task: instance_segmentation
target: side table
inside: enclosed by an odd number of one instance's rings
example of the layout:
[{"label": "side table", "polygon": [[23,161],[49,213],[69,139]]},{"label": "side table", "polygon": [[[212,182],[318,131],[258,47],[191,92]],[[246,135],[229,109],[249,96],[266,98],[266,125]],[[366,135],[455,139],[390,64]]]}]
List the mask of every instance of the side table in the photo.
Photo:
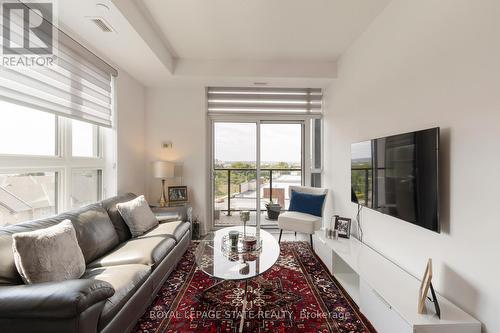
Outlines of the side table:
[{"label": "side table", "polygon": [[190,203],[184,203],[182,204],[178,204],[170,206],[168,205],[164,207],[160,207],[157,205],[151,205],[151,208],[155,216],[156,216],[160,223],[165,222],[182,220],[183,221],[188,221],[188,209],[191,208]]}]

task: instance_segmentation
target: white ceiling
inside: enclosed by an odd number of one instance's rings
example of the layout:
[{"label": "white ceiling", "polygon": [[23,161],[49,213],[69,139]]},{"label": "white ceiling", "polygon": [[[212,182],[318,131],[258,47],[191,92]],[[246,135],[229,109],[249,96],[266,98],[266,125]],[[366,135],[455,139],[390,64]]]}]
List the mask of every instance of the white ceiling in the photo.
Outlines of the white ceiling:
[{"label": "white ceiling", "polygon": [[[127,71],[145,85],[153,85],[160,84],[166,78],[171,76],[168,70],[141,36],[115,6],[110,0],[63,0],[58,2],[58,25],[66,32],[110,63]],[[103,17],[115,32],[105,33],[99,30],[95,24],[90,21],[90,17]],[[110,10],[95,5],[103,2]]]},{"label": "white ceiling", "polygon": [[386,6],[390,0],[141,0],[171,45],[178,57],[189,59],[235,60],[335,60],[345,51],[348,46]]},{"label": "white ceiling", "polygon": [[[147,86],[165,84],[177,79],[202,79],[208,82],[219,80],[239,82],[264,81],[279,81],[283,79],[325,82],[336,77],[336,60],[386,6],[392,0],[84,0],[62,0],[58,2],[59,8],[59,24],[62,28],[112,64],[126,71]],[[114,29],[113,33],[103,33],[88,18],[96,16],[104,18]]]}]

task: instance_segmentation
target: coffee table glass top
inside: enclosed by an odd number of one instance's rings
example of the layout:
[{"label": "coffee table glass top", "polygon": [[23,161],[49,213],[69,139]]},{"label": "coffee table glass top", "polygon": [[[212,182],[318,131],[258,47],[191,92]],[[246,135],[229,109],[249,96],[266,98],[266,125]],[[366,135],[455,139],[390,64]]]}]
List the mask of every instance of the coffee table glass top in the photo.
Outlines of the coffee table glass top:
[{"label": "coffee table glass top", "polygon": [[[223,237],[233,230],[243,232],[243,227],[228,227],[214,232],[208,238],[201,241],[195,253],[196,262],[200,270],[213,277],[224,280],[243,280],[255,277],[263,273],[272,267],[276,262],[280,253],[280,247],[276,239],[268,232],[264,230],[260,229],[261,246],[259,250],[250,252],[240,253],[232,253],[223,250],[222,241]],[[253,227],[246,227],[246,233],[255,235],[257,229]]]}]

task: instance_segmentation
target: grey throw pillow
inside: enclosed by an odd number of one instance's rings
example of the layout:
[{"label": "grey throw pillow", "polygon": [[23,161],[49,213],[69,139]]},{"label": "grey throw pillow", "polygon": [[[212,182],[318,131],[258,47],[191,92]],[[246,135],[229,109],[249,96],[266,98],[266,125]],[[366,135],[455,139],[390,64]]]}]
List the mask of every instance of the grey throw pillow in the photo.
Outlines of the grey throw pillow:
[{"label": "grey throw pillow", "polygon": [[151,210],[148,204],[143,195],[142,195],[128,202],[120,203],[116,205],[117,209],[122,217],[129,228],[133,237],[137,237],[154,228],[159,224],[157,219]]},{"label": "grey throw pillow", "polygon": [[17,269],[22,279],[26,284],[30,284],[46,282],[55,282],[80,278],[84,273],[86,268],[83,254],[78,244],[75,230],[70,220],[66,220],[56,225],[46,228],[28,232],[17,233],[12,236],[13,240],[12,244],[14,256],[14,261]]}]

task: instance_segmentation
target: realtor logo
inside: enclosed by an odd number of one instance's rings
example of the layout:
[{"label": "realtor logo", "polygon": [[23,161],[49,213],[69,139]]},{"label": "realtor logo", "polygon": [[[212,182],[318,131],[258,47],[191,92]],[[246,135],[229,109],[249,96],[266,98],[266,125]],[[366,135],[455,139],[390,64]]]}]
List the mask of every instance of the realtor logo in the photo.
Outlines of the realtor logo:
[{"label": "realtor logo", "polygon": [[57,29],[53,26],[54,18],[54,2],[27,2],[23,3],[16,1],[4,1],[0,0],[2,3],[2,65],[7,66],[43,66],[50,65],[54,62],[55,40]]}]

